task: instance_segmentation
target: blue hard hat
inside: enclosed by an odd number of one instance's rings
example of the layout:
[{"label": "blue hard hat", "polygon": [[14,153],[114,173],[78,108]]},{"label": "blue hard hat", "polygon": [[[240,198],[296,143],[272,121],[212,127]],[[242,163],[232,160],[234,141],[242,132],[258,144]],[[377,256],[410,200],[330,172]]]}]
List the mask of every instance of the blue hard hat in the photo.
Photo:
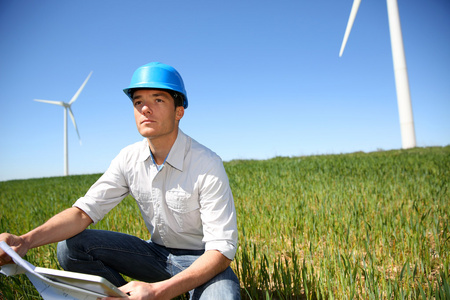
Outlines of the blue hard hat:
[{"label": "blue hard hat", "polygon": [[150,88],[170,90],[177,92],[183,95],[183,107],[188,108],[188,102],[187,95],[182,78],[175,68],[165,64],[157,62],[152,62],[138,68],[133,75],[129,86],[123,90],[128,97],[132,100],[133,89]]}]

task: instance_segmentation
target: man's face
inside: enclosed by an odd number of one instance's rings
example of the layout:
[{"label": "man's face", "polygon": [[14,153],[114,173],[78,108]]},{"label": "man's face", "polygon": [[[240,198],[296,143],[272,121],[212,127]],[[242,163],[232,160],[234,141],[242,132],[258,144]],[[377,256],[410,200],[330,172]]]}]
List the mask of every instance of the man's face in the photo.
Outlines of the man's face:
[{"label": "man's face", "polygon": [[169,137],[176,137],[178,130],[178,126],[179,120],[184,116],[184,109],[182,106],[175,108],[174,100],[167,91],[151,89],[142,89],[134,92],[133,99],[134,112],[137,128],[140,134],[145,137],[151,139]]}]

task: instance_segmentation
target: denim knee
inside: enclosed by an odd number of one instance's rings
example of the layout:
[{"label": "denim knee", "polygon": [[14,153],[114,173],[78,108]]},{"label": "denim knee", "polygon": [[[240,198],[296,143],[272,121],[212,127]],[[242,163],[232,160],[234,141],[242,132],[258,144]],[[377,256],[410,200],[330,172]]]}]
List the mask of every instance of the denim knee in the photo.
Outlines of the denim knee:
[{"label": "denim knee", "polygon": [[203,285],[198,287],[190,292],[191,296],[191,299],[195,300],[200,299],[214,299],[212,300],[219,299],[236,300],[241,299],[240,292],[240,286],[239,281],[236,275],[229,266],[225,271],[219,274]]},{"label": "denim knee", "polygon": [[70,262],[68,252],[69,252],[66,241],[62,241],[57,244],[57,258],[61,267],[66,270],[69,268]]}]

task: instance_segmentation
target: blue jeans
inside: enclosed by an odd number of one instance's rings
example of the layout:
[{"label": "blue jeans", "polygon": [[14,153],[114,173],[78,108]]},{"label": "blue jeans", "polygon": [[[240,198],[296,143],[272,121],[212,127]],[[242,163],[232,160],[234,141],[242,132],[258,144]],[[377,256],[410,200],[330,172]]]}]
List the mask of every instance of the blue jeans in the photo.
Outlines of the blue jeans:
[{"label": "blue jeans", "polygon": [[[65,270],[102,276],[117,286],[121,286],[127,283],[121,275],[125,275],[134,279],[146,282],[156,282],[168,279],[187,268],[202,254],[205,250],[186,250],[167,248],[148,241],[143,240],[134,236],[116,232],[99,230],[92,230],[88,229],[73,237],[58,244],[57,252],[59,263]],[[240,293],[239,280],[229,266],[225,271],[219,274],[206,283],[189,292],[191,299],[240,299]]]}]

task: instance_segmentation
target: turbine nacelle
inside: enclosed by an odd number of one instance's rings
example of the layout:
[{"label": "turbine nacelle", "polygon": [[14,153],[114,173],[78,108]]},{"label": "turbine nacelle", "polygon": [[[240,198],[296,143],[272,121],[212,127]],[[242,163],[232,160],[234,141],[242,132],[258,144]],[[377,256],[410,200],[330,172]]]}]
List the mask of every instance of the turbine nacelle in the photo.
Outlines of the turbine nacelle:
[{"label": "turbine nacelle", "polygon": [[67,128],[67,112],[68,112],[78,136],[79,141],[82,145],[81,139],[71,107],[71,106],[76,100],[84,88],[86,84],[93,72],[91,71],[83,83],[68,103],[61,101],[44,100],[38,99],[34,99],[34,101],[50,104],[56,105],[64,107],[64,164],[64,170],[66,177],[68,174],[68,149]]},{"label": "turbine nacelle", "polygon": [[77,133],[80,145],[82,144],[81,138],[79,133],[73,113],[71,109],[71,104],[69,103],[64,102],[60,101],[54,101],[48,100],[34,99],[34,101],[45,103],[52,104],[64,107],[65,109],[65,115],[67,110],[68,110],[70,118],[71,118],[72,122]]}]

